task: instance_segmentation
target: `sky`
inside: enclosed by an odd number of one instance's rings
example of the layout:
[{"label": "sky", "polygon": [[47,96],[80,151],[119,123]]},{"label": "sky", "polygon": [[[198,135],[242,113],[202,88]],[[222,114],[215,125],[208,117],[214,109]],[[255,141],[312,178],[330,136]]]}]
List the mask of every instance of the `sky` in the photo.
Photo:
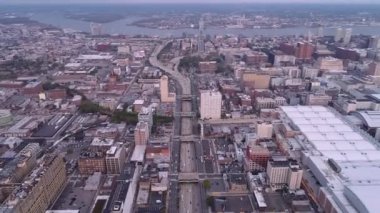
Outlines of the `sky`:
[{"label": "sky", "polygon": [[353,4],[360,4],[358,3],[367,4],[380,4],[380,0],[0,0],[0,3],[7,4],[19,4],[42,3],[57,4],[86,3],[127,3],[170,3],[315,3],[332,4],[336,3]]}]

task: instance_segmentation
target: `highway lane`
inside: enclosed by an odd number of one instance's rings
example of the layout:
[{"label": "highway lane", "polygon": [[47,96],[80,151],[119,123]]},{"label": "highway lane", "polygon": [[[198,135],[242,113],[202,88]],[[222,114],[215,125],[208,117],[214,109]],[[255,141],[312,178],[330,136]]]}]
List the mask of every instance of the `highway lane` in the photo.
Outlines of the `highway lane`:
[{"label": "highway lane", "polygon": [[[178,64],[181,57],[173,59],[172,62],[167,65],[162,64],[157,57],[163,49],[170,41],[157,47],[154,51],[149,59],[151,65],[159,68],[176,80],[176,81],[180,86],[181,93],[177,91],[177,95],[191,95],[191,84],[190,79],[178,72]],[[202,212],[199,184],[185,183],[179,185],[179,207],[180,213],[193,213]],[[181,143],[178,147],[178,144],[171,147],[179,149],[177,150],[172,151],[180,154],[180,163],[179,167],[180,172],[189,173],[197,172],[197,164],[194,143]],[[180,123],[180,135],[184,136],[193,135],[193,120],[190,118],[182,117]],[[192,112],[192,101],[181,101],[182,112]],[[174,212],[173,202],[170,202],[168,208],[168,212]],[[173,196],[178,195],[175,193],[177,192],[168,192]],[[177,199],[177,196],[176,197],[171,197],[168,199]],[[179,180],[174,178],[172,184],[177,180]],[[176,159],[176,154],[173,158]]]}]

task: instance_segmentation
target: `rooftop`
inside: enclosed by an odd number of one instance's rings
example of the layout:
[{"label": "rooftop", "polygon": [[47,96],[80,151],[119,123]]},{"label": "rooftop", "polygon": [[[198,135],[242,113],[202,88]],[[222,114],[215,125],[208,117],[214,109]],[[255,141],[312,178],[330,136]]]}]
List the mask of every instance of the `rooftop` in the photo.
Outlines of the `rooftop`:
[{"label": "rooftop", "polygon": [[[327,187],[328,192],[332,194],[332,198],[338,205],[342,211],[350,212],[355,209],[360,212],[376,212],[378,204],[373,197],[380,193],[380,150],[376,141],[371,137],[346,121],[336,112],[329,108],[318,106],[285,106],[280,108],[287,115],[282,121],[291,123],[302,132],[304,136],[300,136],[301,145],[304,149],[304,154],[309,160],[305,161],[322,186]],[[336,171],[328,164],[328,160],[333,160],[341,169],[341,171]]]}]

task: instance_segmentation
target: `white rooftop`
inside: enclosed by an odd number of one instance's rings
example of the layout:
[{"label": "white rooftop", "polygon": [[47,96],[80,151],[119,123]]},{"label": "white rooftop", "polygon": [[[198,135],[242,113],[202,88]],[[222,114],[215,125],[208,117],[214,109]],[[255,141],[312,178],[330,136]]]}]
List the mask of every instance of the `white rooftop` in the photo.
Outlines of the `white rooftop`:
[{"label": "white rooftop", "polygon": [[[380,151],[379,147],[375,141],[371,139],[360,130],[350,124],[346,121],[337,113],[325,107],[319,106],[284,106],[280,108],[287,115],[285,121],[292,123],[302,132],[306,139],[301,142],[305,150],[305,155],[309,156],[306,163],[313,173],[323,186],[327,186],[335,202],[337,202],[343,212],[377,212],[380,206],[376,197],[380,192]],[[334,172],[327,163],[327,159],[332,159],[338,164],[341,169],[339,173]]]},{"label": "white rooftop", "polygon": [[131,161],[139,162],[143,162],[145,154],[146,146],[147,145],[136,145],[133,152],[131,159]]}]

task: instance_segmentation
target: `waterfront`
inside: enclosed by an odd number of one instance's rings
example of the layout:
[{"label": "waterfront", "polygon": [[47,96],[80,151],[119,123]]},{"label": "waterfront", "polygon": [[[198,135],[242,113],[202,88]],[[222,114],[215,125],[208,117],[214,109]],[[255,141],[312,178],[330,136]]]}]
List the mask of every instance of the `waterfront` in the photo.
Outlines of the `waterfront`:
[{"label": "waterfront", "polygon": [[[196,34],[198,30],[189,28],[185,29],[154,29],[134,26],[130,25],[133,22],[141,18],[136,16],[131,16],[126,18],[119,20],[103,24],[103,32],[109,34],[123,34],[132,36],[137,35],[145,35],[165,37],[174,36],[180,36],[184,33],[191,34]],[[296,35],[306,35],[309,30],[314,34],[318,33],[316,28],[299,27],[293,28],[269,29],[230,29],[211,27],[206,27],[205,34],[214,35],[224,35],[228,34],[237,35],[252,36],[256,35],[271,36]],[[71,19],[67,18],[62,14],[51,12],[52,13],[46,12],[47,13],[35,14],[30,16],[31,19],[45,24],[49,24],[61,28],[89,32],[90,30],[90,23],[85,21]],[[380,35],[380,26],[354,26],[353,29],[353,34],[376,35]],[[334,35],[335,31],[335,28],[324,28],[324,35]]]},{"label": "waterfront", "polygon": [[[69,16],[96,15],[119,15],[121,19],[103,24],[103,33],[109,34],[142,35],[166,37],[171,36],[180,36],[184,33],[191,34],[197,34],[197,29],[188,28],[184,29],[156,29],[134,26],[132,24],[133,22],[157,15],[179,13],[204,14],[211,11],[214,13],[228,13],[233,7],[235,11],[258,14],[263,11],[259,6],[249,5],[245,8],[238,5],[203,5],[201,8],[196,5],[190,5],[186,6],[173,4],[175,5],[149,5],[96,5],[92,6],[76,5],[68,5],[62,6],[52,5],[14,6],[9,6],[0,8],[0,13],[9,14],[26,17],[44,24],[48,24],[56,27],[78,31],[90,32],[90,22],[77,19],[70,19]],[[309,30],[313,34],[317,34],[317,28],[310,28],[305,26],[290,28],[264,29],[241,29],[233,28],[227,29],[220,27],[211,27],[206,25],[205,33],[211,35],[224,35],[228,34],[235,35],[253,36],[258,35],[268,36],[307,35]],[[352,34],[376,35],[380,35],[380,25],[375,26],[346,26],[354,29]],[[298,8],[271,5],[271,13],[276,14],[282,14],[282,11],[296,10]],[[303,5],[301,9],[312,11],[316,9],[322,9],[317,5]],[[335,27],[327,27],[323,30],[325,35],[335,35]],[[356,13],[361,9],[345,6],[341,11]],[[324,13],[329,13],[328,8],[324,8]],[[362,5],[363,8],[368,8]]]}]

